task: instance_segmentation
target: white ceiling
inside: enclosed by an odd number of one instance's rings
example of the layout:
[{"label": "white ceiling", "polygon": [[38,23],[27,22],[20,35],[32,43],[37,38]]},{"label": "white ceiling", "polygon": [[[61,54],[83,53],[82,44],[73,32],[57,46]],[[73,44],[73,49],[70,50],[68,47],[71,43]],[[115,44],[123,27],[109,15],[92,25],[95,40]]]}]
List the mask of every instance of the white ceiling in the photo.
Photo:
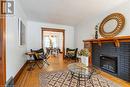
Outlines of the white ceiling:
[{"label": "white ceiling", "polygon": [[44,22],[55,23],[60,24],[71,25],[73,26],[79,23],[84,19],[89,19],[89,18],[97,15],[101,13],[102,12],[109,10],[126,1],[128,0],[20,0],[21,5],[23,8],[29,20]]}]

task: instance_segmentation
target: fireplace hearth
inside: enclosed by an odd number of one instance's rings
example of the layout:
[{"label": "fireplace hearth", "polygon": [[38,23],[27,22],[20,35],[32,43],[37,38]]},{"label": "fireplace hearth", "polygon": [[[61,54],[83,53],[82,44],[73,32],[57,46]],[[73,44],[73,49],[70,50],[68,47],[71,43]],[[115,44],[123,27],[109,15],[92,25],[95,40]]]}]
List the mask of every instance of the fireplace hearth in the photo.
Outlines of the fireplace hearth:
[{"label": "fireplace hearth", "polygon": [[112,73],[117,74],[117,57],[104,56],[100,56],[100,68],[107,71]]}]

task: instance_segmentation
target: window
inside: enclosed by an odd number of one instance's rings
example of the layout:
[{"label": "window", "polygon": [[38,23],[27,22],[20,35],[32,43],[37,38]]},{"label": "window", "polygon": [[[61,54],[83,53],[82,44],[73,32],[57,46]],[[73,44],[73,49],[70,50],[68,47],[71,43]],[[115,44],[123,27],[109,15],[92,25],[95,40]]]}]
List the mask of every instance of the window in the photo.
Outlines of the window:
[{"label": "window", "polygon": [[52,41],[54,49],[55,48],[57,47],[57,37],[55,36],[53,36]]},{"label": "window", "polygon": [[50,43],[49,36],[44,36],[44,47],[50,47]]},{"label": "window", "polygon": [[51,44],[53,48],[56,48],[57,46],[57,37],[55,36],[51,36],[47,35],[49,36],[44,36],[44,47],[46,48],[47,47],[51,47]]}]

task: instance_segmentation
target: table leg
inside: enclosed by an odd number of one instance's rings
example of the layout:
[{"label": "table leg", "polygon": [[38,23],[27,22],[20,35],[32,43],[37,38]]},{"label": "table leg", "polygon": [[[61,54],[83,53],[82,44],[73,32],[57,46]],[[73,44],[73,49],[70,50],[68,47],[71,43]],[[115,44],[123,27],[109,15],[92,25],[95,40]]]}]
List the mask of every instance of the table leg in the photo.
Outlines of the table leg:
[{"label": "table leg", "polygon": [[26,70],[31,71],[33,70],[35,65],[32,60],[29,60],[29,68]]},{"label": "table leg", "polygon": [[86,82],[86,80],[87,82],[86,77],[84,77],[84,81],[85,81],[84,83],[85,87],[86,87]]},{"label": "table leg", "polygon": [[94,85],[91,77],[89,80],[89,81],[92,85],[94,87]]},{"label": "table leg", "polygon": [[68,87],[70,87],[73,77],[74,72],[73,74],[71,71],[71,77],[70,82]]},{"label": "table leg", "polygon": [[80,87],[80,74],[78,77],[77,83],[77,87]]}]

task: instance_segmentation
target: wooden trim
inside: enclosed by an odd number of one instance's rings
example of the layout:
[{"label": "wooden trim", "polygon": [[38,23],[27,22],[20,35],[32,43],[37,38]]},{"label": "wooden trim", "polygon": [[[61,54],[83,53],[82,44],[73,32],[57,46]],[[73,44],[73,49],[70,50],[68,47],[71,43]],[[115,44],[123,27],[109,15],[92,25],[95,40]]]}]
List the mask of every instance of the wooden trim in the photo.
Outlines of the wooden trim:
[{"label": "wooden trim", "polygon": [[43,49],[43,29],[41,32],[41,46]]},{"label": "wooden trim", "polygon": [[[4,86],[6,82],[6,18],[5,14],[2,14],[2,16],[0,16],[0,87],[4,87]],[[5,9],[4,7],[3,9]],[[1,1],[3,0],[0,0]],[[0,15],[1,15],[1,14],[0,13]]]},{"label": "wooden trim", "polygon": [[42,26],[42,31],[46,31],[57,32],[64,32],[65,30],[64,29],[60,29],[50,28],[43,28]]},{"label": "wooden trim", "polygon": [[28,63],[28,61],[25,62],[25,63],[15,76],[14,79],[14,85],[16,83],[22,73],[26,67]]},{"label": "wooden trim", "polygon": [[85,42],[98,43],[99,45],[100,47],[102,43],[114,42],[114,43],[116,47],[120,47],[120,42],[130,42],[130,36],[119,36],[117,37],[110,38],[106,38],[92,39],[82,41]]},{"label": "wooden trim", "polygon": [[65,54],[65,30],[64,29],[60,29],[50,28],[43,28],[42,26],[41,30],[42,28],[41,35],[42,33],[41,37],[42,35],[41,40],[41,45],[43,49],[43,32],[45,31],[58,32],[62,32],[63,34],[63,58]]},{"label": "wooden trim", "polygon": [[83,40],[83,42],[88,42],[101,41],[105,42],[106,41],[113,41],[113,39],[124,40],[129,40],[130,42],[130,36],[120,36],[116,37],[110,38],[105,38],[93,39]]},{"label": "wooden trim", "polygon": [[89,58],[88,62],[89,60],[89,66],[93,65],[92,64],[92,44],[89,42],[84,42],[84,48],[87,48],[89,52],[88,58]]}]

